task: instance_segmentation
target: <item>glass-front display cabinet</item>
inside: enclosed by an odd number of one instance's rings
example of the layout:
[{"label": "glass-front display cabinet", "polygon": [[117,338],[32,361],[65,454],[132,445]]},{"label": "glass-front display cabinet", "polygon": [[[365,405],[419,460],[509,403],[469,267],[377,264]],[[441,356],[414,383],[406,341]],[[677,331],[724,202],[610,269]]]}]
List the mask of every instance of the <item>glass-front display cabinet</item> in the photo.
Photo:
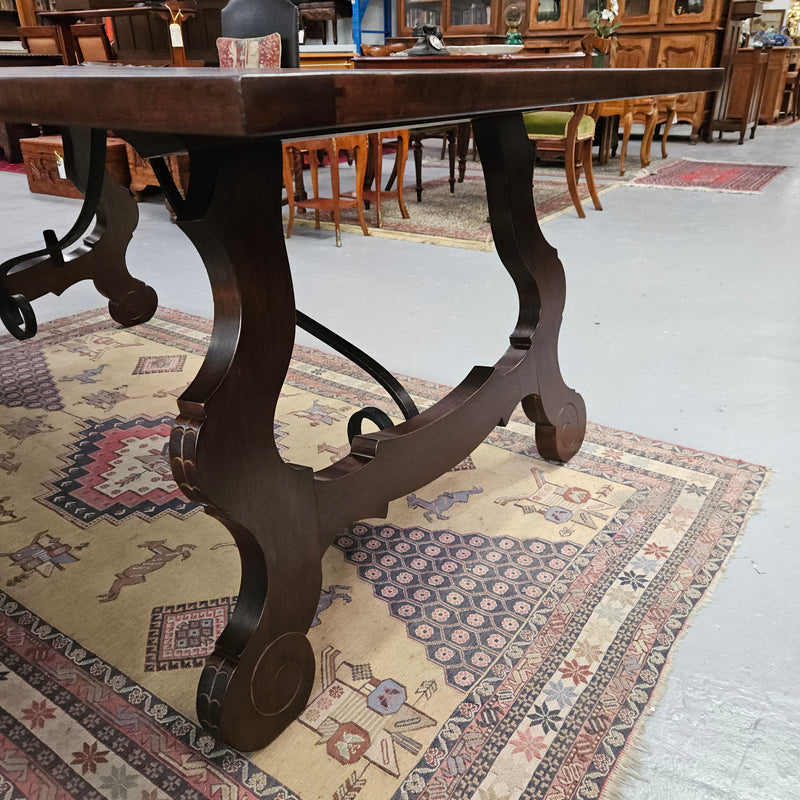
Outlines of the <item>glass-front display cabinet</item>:
[{"label": "glass-front display cabinet", "polygon": [[443,0],[400,0],[398,19],[399,36],[411,35],[415,29],[425,25],[433,25],[441,27],[444,35],[463,34],[490,34],[495,32],[497,0]]}]

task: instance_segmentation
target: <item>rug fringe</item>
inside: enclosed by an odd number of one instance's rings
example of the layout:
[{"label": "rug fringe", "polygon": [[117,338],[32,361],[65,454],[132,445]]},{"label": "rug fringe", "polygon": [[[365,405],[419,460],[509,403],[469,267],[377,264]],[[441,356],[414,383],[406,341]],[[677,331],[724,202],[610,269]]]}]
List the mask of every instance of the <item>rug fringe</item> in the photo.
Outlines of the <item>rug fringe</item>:
[{"label": "rug fringe", "polygon": [[667,690],[670,675],[674,666],[674,654],[691,627],[697,615],[713,597],[723,578],[727,566],[742,543],[747,526],[752,517],[761,511],[763,493],[771,478],[771,470],[765,468],[764,478],[748,508],[739,530],[740,534],[733,543],[713,578],[692,610],[690,617],[677,633],[674,641],[666,655],[665,662],[654,687],[648,704],[647,713],[636,721],[600,792],[600,800],[627,800],[627,792],[631,785],[648,783],[647,775],[650,771],[645,762],[652,756],[652,750],[643,740],[649,718],[655,714]]}]

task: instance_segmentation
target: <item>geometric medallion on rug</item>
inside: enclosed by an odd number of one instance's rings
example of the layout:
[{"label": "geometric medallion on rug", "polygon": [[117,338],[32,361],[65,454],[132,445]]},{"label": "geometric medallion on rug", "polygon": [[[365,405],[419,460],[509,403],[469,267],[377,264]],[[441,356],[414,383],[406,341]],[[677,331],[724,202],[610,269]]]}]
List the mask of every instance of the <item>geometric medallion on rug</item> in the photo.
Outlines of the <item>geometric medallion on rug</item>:
[{"label": "geometric medallion on rug", "polygon": [[784,166],[774,165],[702,161],[683,158],[659,168],[651,174],[636,178],[631,185],[740,193],[758,193],[771,181],[788,168]]},{"label": "geometric medallion on rug", "polygon": [[60,457],[65,466],[53,471],[61,477],[45,484],[52,491],[36,499],[83,527],[104,519],[116,524],[132,515],[148,520],[155,520],[167,512],[182,518],[198,510],[199,506],[187,500],[174,481],[170,466],[167,443],[171,429],[173,415],[152,419],[142,415],[131,419],[122,419],[115,416],[102,420],[87,419],[69,446],[67,454]]},{"label": "geometric medallion on rug", "polygon": [[[518,411],[460,464],[428,485],[390,503],[386,519],[357,520],[341,531],[322,559],[322,591],[308,638],[316,657],[316,677],[305,709],[270,746],[246,755],[233,751],[197,726],[194,697],[202,664],[234,610],[240,577],[239,554],[228,531],[181,496],[169,473],[165,450],[177,398],[198,371],[208,346],[211,322],[163,308],[152,321],[121,330],[102,309],[47,323],[30,342],[0,338],[0,476],[1,585],[0,604],[0,797],[58,797],[163,800],[167,798],[263,798],[287,800],[518,800],[607,798],[630,743],[663,681],[670,653],[730,557],[768,475],[763,467],[591,424],[580,452],[566,465],[540,459],[531,423]],[[347,419],[366,404],[398,416],[382,390],[352,362],[297,346],[275,414],[276,439],[284,460],[322,470],[348,453]],[[437,401],[447,390],[429,381],[401,378],[420,409]]]}]

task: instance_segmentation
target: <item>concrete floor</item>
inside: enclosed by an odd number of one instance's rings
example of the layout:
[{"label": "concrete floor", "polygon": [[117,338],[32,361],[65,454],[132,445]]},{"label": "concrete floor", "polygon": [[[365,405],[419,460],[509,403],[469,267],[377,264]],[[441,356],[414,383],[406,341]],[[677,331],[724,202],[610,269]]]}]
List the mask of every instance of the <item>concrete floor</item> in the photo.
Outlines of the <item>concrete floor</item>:
[{"label": "concrete floor", "polygon": [[[545,235],[558,250],[567,271],[568,297],[560,348],[563,375],[585,398],[592,421],[771,467],[774,472],[761,505],[709,603],[701,611],[675,653],[669,678],[633,748],[613,797],[625,800],[795,800],[800,797],[800,663],[798,554],[792,537],[798,533],[796,397],[800,394],[798,230],[800,222],[800,126],[759,128],[755,140],[738,147],[734,138],[693,146],[679,137],[670,142],[670,157],[781,164],[791,167],[757,195],[709,193],[624,186],[604,196],[604,212],[587,209],[587,220],[570,213],[544,224]],[[495,254],[351,235],[336,249],[332,232],[299,228],[287,245],[293,265],[298,307],[369,350],[393,371],[450,384],[459,381],[473,364],[494,364],[516,319],[515,293]],[[209,288],[198,258],[158,201],[140,204],[141,223],[129,252],[131,271],[155,287],[163,304],[208,317],[212,312]],[[0,173],[5,235],[0,246],[0,259],[39,245],[44,222],[63,234],[74,218],[76,202],[29,194],[24,176]],[[40,321],[102,304],[89,284],[33,303]]]}]

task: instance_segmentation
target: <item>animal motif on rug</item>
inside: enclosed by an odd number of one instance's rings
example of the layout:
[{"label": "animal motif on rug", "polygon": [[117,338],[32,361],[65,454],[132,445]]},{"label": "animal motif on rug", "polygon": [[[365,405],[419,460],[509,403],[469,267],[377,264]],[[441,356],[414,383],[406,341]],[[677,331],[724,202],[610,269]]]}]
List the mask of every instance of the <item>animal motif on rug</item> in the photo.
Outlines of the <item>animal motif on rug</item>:
[{"label": "animal motif on rug", "polygon": [[15,511],[9,507],[6,507],[5,503],[11,499],[9,495],[4,497],[0,498],[0,525],[11,524],[19,522],[25,519],[25,517],[18,517]]},{"label": "animal motif on rug", "polygon": [[309,420],[311,426],[316,427],[321,423],[330,426],[335,422],[345,419],[346,414],[341,410],[329,405],[321,404],[316,399],[308,409],[293,411],[289,413],[303,418]]},{"label": "animal motif on rug", "polygon": [[83,549],[88,546],[88,542],[74,546],[64,543],[57,537],[52,536],[45,530],[36,534],[29,544],[15,551],[0,553],[0,557],[7,557],[21,572],[6,583],[10,586],[16,585],[26,580],[35,572],[45,577],[49,577],[55,570],[63,570],[66,564],[74,563],[80,560],[72,553]]},{"label": "animal motif on rug", "polygon": [[[352,665],[338,659],[342,652],[328,645],[320,654],[321,690],[310,702],[297,721],[319,734],[318,745],[324,745],[328,756],[342,764],[354,765],[363,760],[394,777],[400,776],[397,747],[415,756],[420,752],[423,744],[411,736],[414,732],[435,726],[437,721],[409,703],[406,687],[391,678],[380,679],[374,676],[368,664]],[[421,701],[427,694],[418,692]],[[365,770],[358,777],[364,781]]]},{"label": "animal motif on rug", "polygon": [[167,546],[164,539],[157,541],[150,541],[137,545],[141,548],[150,550],[153,554],[150,558],[126,568],[121,572],[116,574],[116,579],[106,593],[98,596],[99,602],[108,602],[116,600],[123,588],[144,583],[147,575],[162,568],[171,561],[178,558],[184,561],[189,558],[196,545],[192,544],[182,544],[173,549]]},{"label": "animal motif on rug", "polygon": [[54,432],[59,430],[45,421],[45,416],[41,415],[37,417],[22,417],[14,422],[0,424],[0,430],[1,428],[8,437],[15,438],[20,442],[30,437],[45,432]]},{"label": "animal motif on rug", "polygon": [[87,335],[59,343],[57,346],[78,356],[87,358],[92,361],[97,361],[110,350],[128,347],[140,347],[145,345],[141,342],[122,342],[111,336],[92,334]]},{"label": "animal motif on rug", "polygon": [[13,460],[16,456],[15,452],[13,450],[0,454],[0,469],[4,470],[7,474],[11,474],[17,471],[22,465],[22,463]]},{"label": "animal motif on rug", "polygon": [[153,397],[160,399],[168,397],[180,397],[188,387],[190,384],[187,382],[173,389],[168,390],[164,389],[160,389],[152,394]]},{"label": "animal motif on rug", "polygon": [[[131,399],[140,399],[143,395],[135,396],[130,396],[119,390],[127,388],[127,385],[123,385],[110,390],[102,389],[95,393],[82,396],[81,402],[102,410],[109,411],[113,409],[118,403]],[[75,405],[80,405],[80,402]]]},{"label": "animal motif on rug", "polygon": [[77,381],[84,384],[93,384],[98,382],[101,372],[109,365],[104,363],[92,368],[88,368],[77,374],[60,378],[60,382],[66,382]]},{"label": "animal motif on rug", "polygon": [[[615,506],[593,497],[589,491],[581,487],[560,485],[548,482],[544,472],[534,467],[531,471],[537,488],[532,493],[495,498],[495,503],[504,506],[510,503],[519,508],[525,513],[536,513],[541,515],[549,522],[559,525],[576,524],[596,530],[606,524],[615,510]],[[570,526],[562,530],[561,536],[569,536],[574,529]],[[600,490],[605,497],[614,488],[609,485]]]},{"label": "animal motif on rug", "polygon": [[346,603],[351,603],[352,597],[347,593],[352,587],[348,586],[331,584],[327,589],[322,590],[315,615],[310,627],[316,627],[321,623],[320,614],[332,605],[333,601],[337,599],[341,599]]},{"label": "animal motif on rug", "polygon": [[317,452],[320,453],[327,452],[331,454],[330,457],[331,462],[335,463],[349,454],[350,450],[349,444],[345,444],[337,447],[324,442],[317,445]]},{"label": "animal motif on rug", "polygon": [[448,491],[444,492],[432,501],[425,500],[412,493],[407,496],[407,503],[409,508],[420,508],[425,509],[423,515],[429,523],[434,515],[438,520],[448,520],[450,517],[442,513],[448,510],[457,503],[467,503],[470,495],[482,493],[483,489],[476,486],[471,489],[463,490],[452,492]]}]

